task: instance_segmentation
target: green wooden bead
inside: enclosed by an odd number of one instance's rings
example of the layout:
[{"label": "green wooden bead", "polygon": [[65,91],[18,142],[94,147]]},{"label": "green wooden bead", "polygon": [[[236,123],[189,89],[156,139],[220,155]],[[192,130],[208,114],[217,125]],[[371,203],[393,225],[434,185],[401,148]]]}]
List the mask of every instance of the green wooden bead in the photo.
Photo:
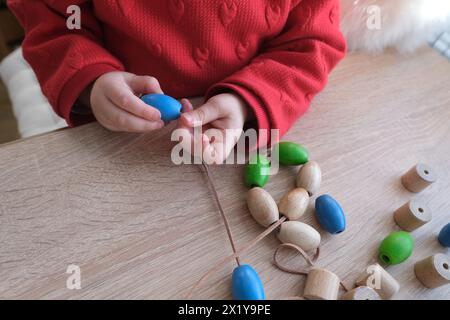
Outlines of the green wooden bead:
[{"label": "green wooden bead", "polygon": [[299,144],[292,142],[281,142],[275,146],[273,155],[278,158],[280,164],[290,166],[302,165],[308,162],[309,156],[308,151],[304,147]]},{"label": "green wooden bead", "polygon": [[414,245],[414,241],[412,237],[408,232],[402,231],[393,232],[382,241],[379,250],[379,256],[380,260],[387,264],[392,265],[399,264],[403,262],[409,258],[412,254]]},{"label": "green wooden bead", "polygon": [[262,155],[255,155],[246,166],[245,171],[245,182],[248,187],[259,187],[263,188],[267,183],[269,179],[270,167],[270,162],[268,158]]}]

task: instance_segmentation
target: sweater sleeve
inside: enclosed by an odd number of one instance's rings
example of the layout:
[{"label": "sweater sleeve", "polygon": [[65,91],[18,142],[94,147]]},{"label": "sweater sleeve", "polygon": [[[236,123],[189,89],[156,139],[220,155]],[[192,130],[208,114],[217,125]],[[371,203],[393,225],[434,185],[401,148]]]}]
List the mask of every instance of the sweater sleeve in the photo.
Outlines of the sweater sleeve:
[{"label": "sweater sleeve", "polygon": [[[102,30],[94,14],[91,0],[8,0],[8,5],[23,26],[26,34],[23,44],[23,50],[24,56],[34,70],[41,85],[42,90],[57,114],[65,119],[71,127],[85,122],[77,117],[71,118],[71,110],[82,91],[100,76],[105,73],[113,71],[123,70],[123,66],[118,60],[102,47]],[[67,18],[71,15],[67,12],[70,5],[77,5],[81,10],[81,29],[70,30],[67,26]]]},{"label": "sweater sleeve", "polygon": [[[284,135],[298,118],[306,111],[313,97],[325,87],[330,72],[339,61],[344,57],[346,50],[346,44],[339,28],[339,0],[302,0],[299,4],[292,8],[284,29],[278,36],[268,41],[260,55],[254,58],[250,64],[209,89],[206,96],[208,98],[221,92],[232,90],[243,98],[254,112],[259,129],[279,129],[280,137]],[[260,147],[270,142],[270,130],[267,135],[269,141],[259,141]]]}]

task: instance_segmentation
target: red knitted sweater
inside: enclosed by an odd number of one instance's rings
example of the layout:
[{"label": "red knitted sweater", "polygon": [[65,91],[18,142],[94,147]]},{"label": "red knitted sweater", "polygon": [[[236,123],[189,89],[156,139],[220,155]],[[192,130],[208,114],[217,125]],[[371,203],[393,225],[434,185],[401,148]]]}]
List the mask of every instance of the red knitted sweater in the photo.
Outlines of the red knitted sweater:
[{"label": "red knitted sweater", "polygon": [[[209,97],[223,91],[231,90],[240,95],[253,110],[260,129],[279,129],[282,136],[306,110],[314,96],[325,86],[329,72],[343,58],[346,46],[339,29],[339,0],[88,0],[9,0],[8,4],[26,30],[26,36],[23,46],[24,55],[35,71],[45,94],[57,113],[66,119],[69,125],[76,125],[71,118],[71,110],[80,93],[99,76],[110,71],[124,70],[140,75],[150,75],[158,78],[165,93],[178,98],[203,95]],[[81,8],[81,30],[69,30],[66,25],[67,7],[75,4]]]}]

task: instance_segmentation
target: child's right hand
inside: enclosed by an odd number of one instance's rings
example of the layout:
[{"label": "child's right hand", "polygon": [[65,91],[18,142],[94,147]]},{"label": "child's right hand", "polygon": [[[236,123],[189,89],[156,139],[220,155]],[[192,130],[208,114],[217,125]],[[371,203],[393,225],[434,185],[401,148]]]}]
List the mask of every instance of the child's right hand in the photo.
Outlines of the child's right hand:
[{"label": "child's right hand", "polygon": [[113,131],[129,132],[133,132],[137,133],[146,132],[162,128],[165,124],[161,119],[161,115],[158,110],[147,105],[138,96],[143,94],[158,93],[163,93],[157,79],[147,76],[137,76],[133,74],[124,72],[112,72],[103,75],[96,80],[90,94],[90,104],[93,112],[98,122],[106,128]]}]

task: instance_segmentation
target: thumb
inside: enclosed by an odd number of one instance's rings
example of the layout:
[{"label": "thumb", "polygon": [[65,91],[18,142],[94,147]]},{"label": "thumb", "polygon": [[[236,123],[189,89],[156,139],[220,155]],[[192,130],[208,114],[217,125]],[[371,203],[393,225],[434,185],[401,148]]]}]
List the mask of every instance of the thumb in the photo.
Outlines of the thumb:
[{"label": "thumb", "polygon": [[218,119],[222,116],[221,108],[217,104],[213,103],[209,103],[207,102],[199,108],[181,115],[181,120],[185,126],[190,127],[195,127],[202,126]]}]

